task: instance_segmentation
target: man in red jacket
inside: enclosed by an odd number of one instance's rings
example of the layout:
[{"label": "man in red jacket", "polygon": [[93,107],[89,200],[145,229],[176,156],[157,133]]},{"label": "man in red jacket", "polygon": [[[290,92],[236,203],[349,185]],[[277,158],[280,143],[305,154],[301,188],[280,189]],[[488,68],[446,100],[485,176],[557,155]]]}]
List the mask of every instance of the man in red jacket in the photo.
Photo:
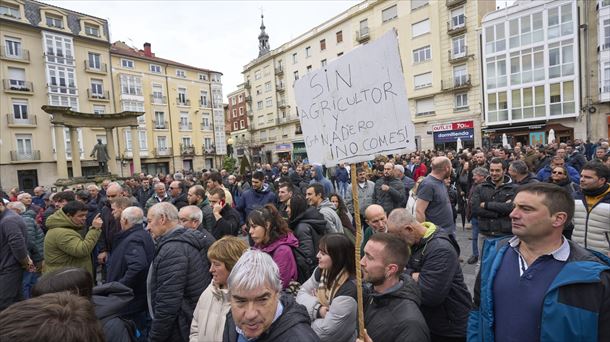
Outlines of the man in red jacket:
[{"label": "man in red jacket", "polygon": [[413,174],[413,178],[415,182],[416,181],[421,177],[425,177],[427,174],[427,168],[425,164],[421,162],[421,157],[416,155],[415,160],[415,166]]}]

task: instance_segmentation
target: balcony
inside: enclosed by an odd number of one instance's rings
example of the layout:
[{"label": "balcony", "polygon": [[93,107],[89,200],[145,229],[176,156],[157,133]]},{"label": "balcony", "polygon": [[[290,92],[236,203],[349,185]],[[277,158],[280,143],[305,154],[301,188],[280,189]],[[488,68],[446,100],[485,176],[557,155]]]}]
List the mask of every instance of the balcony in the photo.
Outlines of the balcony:
[{"label": "balcony", "polygon": [[463,19],[464,23],[460,24],[456,24],[452,23],[452,20],[451,20],[447,22],[447,33],[450,35],[455,35],[460,34],[466,32],[466,19],[467,19],[464,15]]},{"label": "balcony", "polygon": [[191,104],[190,99],[188,99],[179,97],[175,100],[177,101],[177,105],[182,106],[190,106]]},{"label": "balcony", "polygon": [[216,153],[214,144],[206,147],[205,145],[206,144],[202,145],[202,149],[206,155],[213,154],[215,154]]},{"label": "balcony", "polygon": [[302,129],[299,125],[297,128],[296,126],[295,133],[297,135],[303,134]]},{"label": "balcony", "polygon": [[204,124],[203,122],[200,124],[201,130],[206,131],[211,131],[212,129],[210,125],[208,124]]},{"label": "balcony", "polygon": [[251,85],[249,80],[244,83],[244,88],[247,89],[251,89]]},{"label": "balcony", "polygon": [[10,154],[11,161],[15,162],[20,161],[38,161],[41,159],[40,156],[40,150],[36,150],[26,151],[25,152],[12,150],[11,149]]},{"label": "balcony", "polygon": [[469,88],[472,86],[471,81],[471,75],[469,74],[467,75],[463,75],[456,77],[455,76],[452,80],[446,81],[441,81],[441,86],[443,90],[450,90],[455,91]]},{"label": "balcony", "polygon": [[179,124],[179,130],[182,131],[191,131],[192,129],[192,122],[185,122],[181,121]]},{"label": "balcony", "polygon": [[33,94],[33,86],[32,82],[22,80],[8,79],[4,79],[3,82],[4,91],[6,92],[27,95]]},{"label": "balcony", "polygon": [[102,93],[92,92],[91,89],[87,89],[87,93],[89,100],[94,101],[102,101],[107,102],[110,100],[109,91],[102,91]]},{"label": "balcony", "polygon": [[298,117],[297,117],[293,115],[288,115],[285,117],[277,118],[277,121],[276,119],[277,124],[281,124],[290,123],[294,121],[298,121],[299,120]]},{"label": "balcony", "polygon": [[195,154],[195,149],[194,145],[186,145],[180,144],[180,152],[183,157],[193,157]]},{"label": "balcony", "polygon": [[85,71],[87,72],[99,74],[107,74],[107,64],[105,63],[101,63],[98,65],[91,65],[88,60],[84,60],[85,66]]},{"label": "balcony", "polygon": [[465,46],[463,51],[458,53],[453,53],[452,49],[448,51],[448,61],[451,63],[459,63],[465,61],[469,58],[468,52],[468,48],[469,47]]},{"label": "balcony", "polygon": [[37,125],[37,119],[36,115],[29,115],[24,119],[17,119],[14,114],[7,114],[7,122],[9,127],[36,127]]},{"label": "balcony", "polygon": [[466,2],[466,0],[446,0],[446,7],[451,8],[455,7],[462,4]]},{"label": "balcony", "polygon": [[200,99],[198,102],[199,103],[199,107],[202,108],[209,108],[211,107],[210,102],[206,100],[207,101],[204,101]]},{"label": "balcony", "polygon": [[286,101],[285,100],[282,100],[278,101],[278,108],[281,108],[282,109],[287,107]]},{"label": "balcony", "polygon": [[246,102],[250,103],[252,102],[252,98],[249,94],[249,96],[246,96],[245,101],[246,99]]},{"label": "balcony", "polygon": [[355,32],[356,41],[359,43],[363,43],[366,42],[371,39],[370,38],[369,28],[367,27]]},{"label": "balcony", "polygon": [[6,46],[2,45],[4,46],[0,46],[0,59],[17,62],[25,63],[29,63],[30,61],[30,56],[29,51],[24,49],[20,49],[17,54],[7,54],[7,51]]},{"label": "balcony", "polygon": [[168,129],[168,122],[166,121],[159,121],[153,120],[153,123],[154,129]]},{"label": "balcony", "polygon": [[167,103],[167,97],[165,96],[157,96],[153,94],[150,95],[150,100],[152,104],[161,105],[166,105]]},{"label": "balcony", "polygon": [[153,150],[153,154],[155,158],[164,157],[168,157],[172,156],[172,148],[168,146],[160,148],[158,147]]},{"label": "balcony", "polygon": [[275,68],[275,73],[278,77],[279,76],[283,75],[284,72],[283,67],[284,66],[280,65],[276,67]]},{"label": "balcony", "polygon": [[285,86],[283,82],[280,82],[276,84],[276,91],[280,92],[284,92],[285,90]]}]

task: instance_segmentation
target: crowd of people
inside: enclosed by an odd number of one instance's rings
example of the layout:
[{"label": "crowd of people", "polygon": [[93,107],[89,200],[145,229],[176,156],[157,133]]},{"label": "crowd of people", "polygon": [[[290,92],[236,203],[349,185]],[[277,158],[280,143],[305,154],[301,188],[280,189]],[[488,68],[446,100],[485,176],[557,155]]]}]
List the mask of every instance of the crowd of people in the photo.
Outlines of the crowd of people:
[{"label": "crowd of people", "polygon": [[[0,340],[31,341],[298,341],[354,342],[358,337],[356,266],[363,272],[364,341],[610,341],[610,154],[605,139],[590,145],[578,140],[539,146],[508,146],[440,151],[419,151],[399,156],[379,156],[354,168],[362,227],[357,228],[349,165],[327,167],[299,162],[256,163],[246,174],[232,174],[226,170],[147,175],[78,185],[53,192],[37,186],[32,194],[13,189],[0,197]],[[478,272],[473,293],[466,286],[461,263],[476,264]],[[461,251],[456,236],[457,228],[472,230],[472,251]],[[359,261],[354,256],[358,228],[363,236]]]}]

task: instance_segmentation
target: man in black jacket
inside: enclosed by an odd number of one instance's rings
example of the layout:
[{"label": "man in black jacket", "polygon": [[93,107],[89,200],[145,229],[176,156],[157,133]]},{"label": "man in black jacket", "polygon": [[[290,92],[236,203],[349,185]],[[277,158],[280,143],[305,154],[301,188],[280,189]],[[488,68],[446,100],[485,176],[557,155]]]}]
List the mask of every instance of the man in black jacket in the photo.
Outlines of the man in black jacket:
[{"label": "man in black jacket", "polygon": [[420,308],[430,330],[432,341],[465,341],[468,315],[472,305],[471,295],[465,283],[459,260],[459,246],[456,240],[428,222],[420,223],[403,207],[395,210],[389,215],[387,225],[389,233],[401,238],[410,246],[412,252],[405,273],[409,275],[416,281],[421,292],[422,299]]},{"label": "man in black jacket", "polygon": [[377,233],[370,237],[364,249],[364,256],[360,262],[363,272],[363,277],[371,286],[366,289],[364,313],[364,322],[371,340],[375,342],[423,342],[430,341],[429,331],[424,318],[419,308],[421,300],[419,290],[413,280],[402,276],[406,264],[409,258],[409,248],[405,242],[387,233]]},{"label": "man in black jacket", "polygon": [[511,221],[509,215],[513,209],[513,205],[512,201],[515,193],[516,187],[511,178],[506,174],[506,167],[502,160],[498,158],[492,158],[489,169],[490,173],[486,180],[475,189],[472,198],[472,210],[473,216],[478,217],[479,227],[480,233],[488,237],[492,237],[512,235]]},{"label": "man in black jacket", "polygon": [[215,221],[211,233],[217,239],[219,239],[226,235],[237,236],[239,232],[239,228],[240,216],[238,212],[225,202],[225,194],[223,189],[219,188],[216,188],[209,191],[209,201],[212,208]]},{"label": "man in black jacket", "polygon": [[511,162],[509,167],[508,172],[513,182],[516,186],[520,186],[534,182],[538,182],[535,176],[529,172],[529,170],[525,161],[520,160],[516,160]]},{"label": "man in black jacket", "polygon": [[383,171],[383,176],[376,181],[373,194],[373,203],[378,204],[383,207],[387,214],[396,208],[405,206],[407,197],[406,192],[406,188],[402,181],[394,177],[394,163],[385,163]]},{"label": "man in black jacket", "polygon": [[225,322],[223,342],[235,342],[256,339],[257,342],[285,341],[298,342],[316,342],[320,340],[311,327],[309,315],[304,307],[296,303],[291,295],[281,295],[282,287],[278,268],[270,255],[258,250],[248,250],[240,258],[233,268],[227,282],[230,295],[231,309]]},{"label": "man in black jacket", "polygon": [[183,186],[182,182],[178,181],[174,181],[170,183],[169,192],[171,198],[170,203],[172,203],[178,210],[183,207],[188,205],[187,193],[183,190]]},{"label": "man in black jacket", "polygon": [[211,281],[209,270],[210,265],[207,259],[207,251],[210,244],[210,237],[194,229],[189,229],[179,226],[178,210],[171,203],[163,202],[151,207],[147,213],[148,223],[148,230],[157,243],[154,258],[150,268],[147,280],[147,299],[150,304],[149,309],[152,320],[149,336],[149,342],[162,341],[188,341],[193,312],[201,294]]},{"label": "man in black jacket", "polygon": [[187,195],[188,201],[190,205],[196,206],[201,210],[202,214],[202,224],[205,229],[210,232],[212,231],[215,221],[213,216],[213,212],[208,200],[205,189],[200,185],[194,185],[189,188]]}]

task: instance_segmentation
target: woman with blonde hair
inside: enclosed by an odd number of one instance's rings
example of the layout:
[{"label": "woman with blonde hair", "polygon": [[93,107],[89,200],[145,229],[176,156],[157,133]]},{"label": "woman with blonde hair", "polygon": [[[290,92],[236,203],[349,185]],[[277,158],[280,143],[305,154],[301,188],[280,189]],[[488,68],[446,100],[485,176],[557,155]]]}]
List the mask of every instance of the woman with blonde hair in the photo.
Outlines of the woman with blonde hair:
[{"label": "woman with blonde hair", "polygon": [[222,341],[226,316],[230,309],[230,304],[227,286],[227,279],[234,266],[243,253],[249,248],[246,242],[238,237],[230,236],[226,236],[210,245],[207,255],[210,262],[210,272],[213,278],[210,284],[201,295],[194,311],[193,319],[191,325],[189,342]]}]

